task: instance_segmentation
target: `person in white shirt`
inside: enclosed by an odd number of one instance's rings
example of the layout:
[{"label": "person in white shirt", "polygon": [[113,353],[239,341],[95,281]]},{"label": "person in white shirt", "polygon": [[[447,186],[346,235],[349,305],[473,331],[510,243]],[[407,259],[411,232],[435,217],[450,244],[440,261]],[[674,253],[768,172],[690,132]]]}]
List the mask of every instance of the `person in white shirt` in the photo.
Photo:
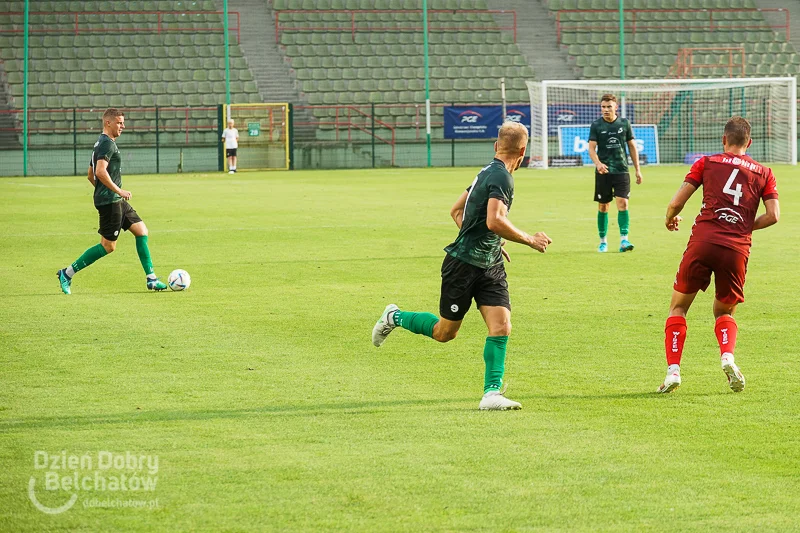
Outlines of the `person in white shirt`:
[{"label": "person in white shirt", "polygon": [[229,174],[232,174],[236,172],[237,160],[237,152],[239,135],[238,131],[234,126],[234,122],[232,119],[228,121],[228,128],[223,131],[221,140],[225,142],[226,154],[228,160]]}]

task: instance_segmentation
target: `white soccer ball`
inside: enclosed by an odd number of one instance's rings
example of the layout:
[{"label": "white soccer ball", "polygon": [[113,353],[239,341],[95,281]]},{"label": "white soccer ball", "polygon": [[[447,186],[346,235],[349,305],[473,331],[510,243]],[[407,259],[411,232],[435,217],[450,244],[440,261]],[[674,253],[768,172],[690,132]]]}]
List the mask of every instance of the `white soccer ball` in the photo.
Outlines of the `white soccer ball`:
[{"label": "white soccer ball", "polygon": [[180,269],[176,269],[169,274],[168,281],[168,286],[174,291],[182,291],[188,288],[191,283],[191,279],[187,271]]}]

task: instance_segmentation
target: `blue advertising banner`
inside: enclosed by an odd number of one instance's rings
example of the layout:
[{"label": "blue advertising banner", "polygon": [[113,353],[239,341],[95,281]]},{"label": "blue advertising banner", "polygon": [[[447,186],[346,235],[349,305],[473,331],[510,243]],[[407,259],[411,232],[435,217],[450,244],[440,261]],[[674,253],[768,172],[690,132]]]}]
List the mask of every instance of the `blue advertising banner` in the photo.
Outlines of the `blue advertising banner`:
[{"label": "blue advertising banner", "polygon": [[[502,124],[502,106],[444,106],[444,139],[496,139],[498,131]],[[531,124],[529,103],[511,106],[507,106],[506,115],[507,120],[512,120],[524,124],[530,133]]]},{"label": "blue advertising banner", "polygon": [[[600,107],[599,103],[595,104],[548,104],[548,135],[556,135],[560,126],[569,126],[585,124],[590,124],[601,117]],[[635,108],[634,104],[628,104],[624,107],[626,112],[625,117],[633,124],[635,121]]]},{"label": "blue advertising banner", "polygon": [[[588,165],[592,164],[588,151],[588,142],[590,125],[576,125],[574,126],[562,126],[558,127],[559,150],[561,156],[571,156],[580,155],[584,163]],[[659,164],[659,152],[657,128],[655,125],[634,125],[632,127],[638,152],[646,157],[646,164]]]}]

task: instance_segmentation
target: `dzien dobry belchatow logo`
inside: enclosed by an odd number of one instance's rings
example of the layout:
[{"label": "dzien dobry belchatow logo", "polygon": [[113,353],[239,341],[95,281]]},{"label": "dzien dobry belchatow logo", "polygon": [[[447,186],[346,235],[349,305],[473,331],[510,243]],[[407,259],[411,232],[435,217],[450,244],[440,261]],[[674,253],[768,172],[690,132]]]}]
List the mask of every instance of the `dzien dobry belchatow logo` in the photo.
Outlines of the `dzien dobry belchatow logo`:
[{"label": "dzien dobry belchatow logo", "polygon": [[72,508],[80,498],[85,507],[120,507],[153,509],[158,507],[158,501],[154,496],[158,483],[159,459],[157,455],[126,452],[103,451],[72,454],[64,450],[54,453],[38,450],[33,455],[34,473],[28,482],[28,496],[38,510],[48,514],[60,514]]}]

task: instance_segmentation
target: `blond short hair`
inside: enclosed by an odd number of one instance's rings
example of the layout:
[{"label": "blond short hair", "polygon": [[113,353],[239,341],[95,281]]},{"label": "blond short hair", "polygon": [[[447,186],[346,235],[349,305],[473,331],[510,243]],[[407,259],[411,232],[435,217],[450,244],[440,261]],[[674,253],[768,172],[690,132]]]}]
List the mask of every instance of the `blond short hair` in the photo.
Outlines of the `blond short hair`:
[{"label": "blond short hair", "polygon": [[527,145],[528,139],[528,132],[526,127],[522,124],[518,122],[507,120],[502,125],[498,133],[497,144],[497,152],[501,154],[518,154],[519,150]]}]

